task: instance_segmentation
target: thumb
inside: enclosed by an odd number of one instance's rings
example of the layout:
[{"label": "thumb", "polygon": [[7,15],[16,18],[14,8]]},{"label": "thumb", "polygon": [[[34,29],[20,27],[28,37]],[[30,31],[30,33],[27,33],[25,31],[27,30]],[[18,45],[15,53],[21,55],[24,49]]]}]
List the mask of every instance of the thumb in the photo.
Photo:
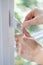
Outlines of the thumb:
[{"label": "thumb", "polygon": [[30,26],[34,24],[33,22],[34,20],[32,18],[31,20],[25,21],[24,21],[22,25],[22,29],[28,27],[26,26]]}]

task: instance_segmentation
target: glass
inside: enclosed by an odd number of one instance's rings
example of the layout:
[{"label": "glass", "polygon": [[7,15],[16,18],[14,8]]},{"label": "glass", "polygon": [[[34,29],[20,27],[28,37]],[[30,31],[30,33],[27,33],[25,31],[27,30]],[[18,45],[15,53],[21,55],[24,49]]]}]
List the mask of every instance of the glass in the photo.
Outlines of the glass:
[{"label": "glass", "polygon": [[[15,34],[21,34],[22,32],[21,27],[20,29],[19,24],[20,26],[23,21],[27,13],[30,12],[31,9],[35,7],[39,7],[38,8],[40,7],[41,10],[43,7],[43,0],[14,0],[14,7],[15,5],[14,11],[15,17],[18,21],[18,23],[19,23],[17,28],[15,30]],[[43,48],[43,25],[38,25],[40,26],[34,26],[28,27],[26,28],[28,32],[30,32],[31,35],[39,42],[40,42],[40,46],[41,44]],[[38,65],[38,64],[34,62],[30,62],[25,59],[21,58],[17,53],[16,51],[15,54],[15,61],[16,65]],[[38,34],[39,37],[37,37]],[[40,5],[39,6],[39,4],[40,4]],[[18,29],[18,27],[19,27],[19,28]],[[40,35],[41,35],[41,36],[40,37]],[[39,38],[40,38],[40,39],[39,40]]]}]

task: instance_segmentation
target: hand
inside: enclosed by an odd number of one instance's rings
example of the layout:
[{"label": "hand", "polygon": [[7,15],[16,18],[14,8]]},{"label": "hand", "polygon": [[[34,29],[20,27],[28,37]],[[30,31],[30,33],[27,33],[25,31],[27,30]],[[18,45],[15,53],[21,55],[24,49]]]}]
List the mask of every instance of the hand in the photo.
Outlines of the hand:
[{"label": "hand", "polygon": [[28,26],[35,25],[43,24],[43,11],[38,9],[34,9],[29,13],[28,13],[22,25],[23,33],[27,36],[29,37],[29,33],[27,32],[25,28]]},{"label": "hand", "polygon": [[[15,35],[16,43],[17,48],[18,50],[17,51],[20,56],[30,61],[34,61],[35,60],[36,62],[36,58],[38,54],[40,51],[41,46],[37,43],[38,42],[33,39],[29,37],[29,38],[24,37],[23,35],[19,34],[20,35]],[[34,58],[35,58],[35,59],[34,60]]]}]

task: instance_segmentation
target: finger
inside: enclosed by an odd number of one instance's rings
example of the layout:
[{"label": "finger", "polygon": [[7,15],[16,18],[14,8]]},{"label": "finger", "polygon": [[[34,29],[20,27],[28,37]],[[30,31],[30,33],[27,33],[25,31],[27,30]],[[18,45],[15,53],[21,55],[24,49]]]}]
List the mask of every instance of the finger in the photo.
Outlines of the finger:
[{"label": "finger", "polygon": [[22,29],[27,27],[29,24],[29,20],[24,22],[23,21],[22,28]]},{"label": "finger", "polygon": [[42,10],[35,8],[29,12],[26,16],[24,21],[26,21],[32,19],[36,16],[43,13],[43,10]]},{"label": "finger", "polygon": [[25,21],[22,25],[22,30],[25,35],[25,36],[30,37],[32,37],[28,31],[27,33],[26,27],[29,26],[34,25],[35,21],[33,24],[33,19],[31,20]]},{"label": "finger", "polygon": [[34,18],[30,20],[26,21],[22,24],[22,29],[28,27],[26,26],[38,25],[43,24],[43,14],[42,14],[38,16],[37,16]]},{"label": "finger", "polygon": [[[26,26],[24,25],[28,26],[29,21],[32,21],[32,22],[29,23],[31,23],[34,21],[31,20],[37,17],[37,16],[42,14],[42,10],[41,12],[40,10],[36,8],[34,9],[29,13],[27,15],[25,18],[24,23],[23,21],[23,26]],[[39,22],[38,21],[38,23],[39,23]],[[34,24],[35,23],[33,23],[33,24]],[[31,24],[29,24],[29,25],[30,25]]]},{"label": "finger", "polygon": [[32,37],[29,32],[28,33],[24,27],[23,30],[23,34],[24,32],[25,36],[30,37]]},{"label": "finger", "polygon": [[27,21],[24,26],[24,28],[28,26],[37,25],[43,24],[43,14],[39,14],[41,15],[35,17],[35,18],[32,19]]}]

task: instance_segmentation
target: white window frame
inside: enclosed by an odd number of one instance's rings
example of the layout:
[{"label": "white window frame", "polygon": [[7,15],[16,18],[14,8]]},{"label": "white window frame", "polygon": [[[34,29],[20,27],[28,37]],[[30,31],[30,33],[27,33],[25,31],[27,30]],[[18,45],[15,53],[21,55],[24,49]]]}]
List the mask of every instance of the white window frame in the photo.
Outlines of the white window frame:
[{"label": "white window frame", "polygon": [[15,64],[14,61],[14,29],[13,28],[9,26],[9,12],[11,12],[12,16],[14,14],[13,10],[14,12],[14,0],[0,0],[0,65],[14,65]]}]

